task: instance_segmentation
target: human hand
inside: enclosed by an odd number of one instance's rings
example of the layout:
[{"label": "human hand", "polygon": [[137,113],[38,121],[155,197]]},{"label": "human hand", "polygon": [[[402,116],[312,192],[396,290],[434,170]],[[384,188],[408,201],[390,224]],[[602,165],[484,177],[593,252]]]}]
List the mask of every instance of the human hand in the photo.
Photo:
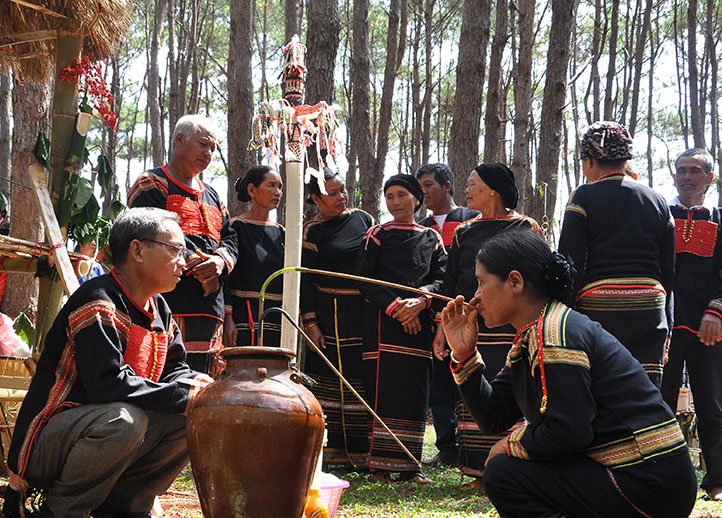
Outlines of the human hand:
[{"label": "human hand", "polygon": [[203,258],[202,262],[190,270],[191,275],[200,283],[204,291],[204,296],[208,296],[220,289],[220,277],[226,264],[222,258],[216,255],[209,255],[199,251],[194,252]]},{"label": "human hand", "polygon": [[421,330],[421,323],[419,317],[414,317],[414,318],[402,324],[404,332],[411,335],[417,335]]},{"label": "human hand", "polygon": [[316,346],[323,350],[326,349],[325,340],[322,332],[317,324],[312,324],[308,326],[309,327],[304,326],[304,330],[308,337],[313,341]]},{"label": "human hand", "polygon": [[231,314],[226,314],[223,325],[223,343],[224,347],[235,347],[237,339],[237,329],[235,323]]},{"label": "human hand", "polygon": [[718,317],[709,313],[705,313],[702,318],[699,328],[698,335],[700,342],[707,346],[714,346],[719,341],[722,336],[722,320]]},{"label": "human hand", "polygon": [[433,354],[438,360],[442,361],[449,356],[449,350],[447,347],[446,338],[444,334],[443,327],[440,323],[436,330],[435,336],[432,345]]},{"label": "human hand", "polygon": [[403,324],[409,322],[418,316],[422,310],[426,308],[426,300],[422,300],[419,298],[413,297],[411,298],[401,299],[398,304],[393,314],[393,317]]},{"label": "human hand", "polygon": [[478,325],[477,320],[478,312],[476,309],[476,299],[472,298],[468,306],[464,305],[464,297],[460,295],[453,301],[449,302],[442,312],[442,326],[446,340],[454,356],[458,359],[462,359],[467,357],[476,349],[476,345],[478,334]]},{"label": "human hand", "polygon": [[495,443],[490,450],[484,465],[486,467],[491,459],[497,456],[502,455],[507,455],[507,448],[506,450],[507,442],[507,437],[504,438]]}]

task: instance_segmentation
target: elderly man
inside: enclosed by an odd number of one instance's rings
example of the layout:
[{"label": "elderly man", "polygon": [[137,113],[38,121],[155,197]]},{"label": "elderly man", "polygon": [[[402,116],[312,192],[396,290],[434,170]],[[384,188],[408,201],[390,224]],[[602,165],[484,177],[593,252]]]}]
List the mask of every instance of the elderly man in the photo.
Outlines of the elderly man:
[{"label": "elderly man", "polygon": [[10,488],[5,495],[4,516],[18,516],[25,495],[32,486],[43,490],[45,499],[41,515],[65,518],[149,517],[156,495],[163,494],[188,461],[185,431],[185,411],[199,390],[212,379],[189,368],[185,361],[185,351],[178,328],[160,292],[171,291],[181,278],[185,264],[185,240],[176,214],[153,208],[128,209],[118,217],[110,232],[110,247],[115,269],[108,274],[88,280],[70,297],[50,329],[33,380],[19,412],[8,457]]},{"label": "elderly man", "polygon": [[214,371],[214,353],[222,347],[222,326],[224,318],[223,294],[221,288],[222,278],[232,271],[238,253],[233,231],[228,225],[229,215],[217,192],[198,177],[208,166],[217,143],[212,123],[201,115],[186,115],[178,120],[173,133],[170,160],[166,165],[141,173],[128,195],[128,207],[157,207],[177,213],[180,218],[180,225],[185,235],[185,245],[189,252],[189,270],[172,292],[164,295],[181,330],[185,345],[189,353],[188,362],[195,369],[209,373]]},{"label": "elderly man", "polygon": [[686,361],[698,422],[698,432],[707,473],[700,484],[713,500],[722,500],[722,379],[719,374],[722,370],[722,279],[720,275],[722,268],[722,209],[705,203],[705,194],[714,178],[712,156],[705,149],[693,148],[685,151],[676,159],[673,179],[678,195],[672,202],[670,208],[675,221],[676,243],[676,262],[674,292],[674,324],[669,352],[669,359],[664,368],[661,390],[665,401],[676,411],[683,368]]}]

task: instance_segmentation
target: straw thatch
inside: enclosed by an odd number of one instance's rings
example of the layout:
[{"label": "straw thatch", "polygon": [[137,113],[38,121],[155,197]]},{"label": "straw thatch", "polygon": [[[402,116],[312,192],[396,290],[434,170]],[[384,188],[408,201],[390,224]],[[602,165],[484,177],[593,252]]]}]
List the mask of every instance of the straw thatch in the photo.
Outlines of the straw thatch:
[{"label": "straw thatch", "polygon": [[0,69],[4,72],[10,70],[21,80],[46,81],[53,75],[55,54],[58,31],[80,31],[84,37],[84,46],[83,53],[95,60],[107,57],[116,51],[120,40],[132,21],[133,3],[129,0],[2,0],[0,6]]}]

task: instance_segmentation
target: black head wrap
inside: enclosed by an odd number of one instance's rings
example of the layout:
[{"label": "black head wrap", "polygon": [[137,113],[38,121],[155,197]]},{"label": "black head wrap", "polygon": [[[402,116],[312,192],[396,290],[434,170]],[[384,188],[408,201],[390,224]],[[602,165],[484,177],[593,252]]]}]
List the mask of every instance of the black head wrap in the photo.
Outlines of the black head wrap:
[{"label": "black head wrap", "polygon": [[583,137],[580,144],[580,158],[583,160],[587,158],[592,158],[604,162],[617,162],[631,159],[633,151],[633,140],[627,128],[617,122],[611,121],[600,121],[591,125]]},{"label": "black head wrap", "polygon": [[483,163],[474,168],[474,169],[487,186],[501,195],[502,201],[505,208],[511,209],[515,209],[518,202],[519,194],[516,186],[513,172],[505,165],[501,163]]},{"label": "black head wrap", "polygon": [[384,190],[384,195],[390,186],[397,185],[402,186],[410,192],[418,201],[415,210],[419,208],[423,202],[424,198],[423,191],[419,182],[413,175],[405,174],[398,174],[393,176],[392,176],[385,182],[383,190]]}]

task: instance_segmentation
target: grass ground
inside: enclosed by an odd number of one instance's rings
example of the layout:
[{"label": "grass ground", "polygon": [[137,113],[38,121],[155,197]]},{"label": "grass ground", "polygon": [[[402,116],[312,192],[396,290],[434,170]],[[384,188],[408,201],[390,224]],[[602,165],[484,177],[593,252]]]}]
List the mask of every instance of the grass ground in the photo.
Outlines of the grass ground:
[{"label": "grass ground", "polygon": [[[351,473],[330,469],[337,476],[350,482],[350,487],[344,490],[337,514],[337,518],[404,518],[413,517],[436,518],[499,518],[497,514],[482,490],[460,490],[459,485],[470,478],[462,479],[458,469],[442,467],[424,469],[425,474],[435,482],[431,485],[421,486],[408,482],[381,483],[370,482],[367,474]],[[193,499],[193,506],[188,507],[187,496],[196,496],[191,472],[188,468],[179,476],[170,493],[164,496],[165,518],[201,518],[200,508],[197,504],[197,499]],[[722,502],[710,502],[701,490],[691,518],[722,518]],[[433,428],[429,427],[425,438],[424,458],[429,458],[435,453]],[[173,507],[174,492],[176,497],[186,495],[186,503]],[[700,479],[703,473],[697,472]]]}]

